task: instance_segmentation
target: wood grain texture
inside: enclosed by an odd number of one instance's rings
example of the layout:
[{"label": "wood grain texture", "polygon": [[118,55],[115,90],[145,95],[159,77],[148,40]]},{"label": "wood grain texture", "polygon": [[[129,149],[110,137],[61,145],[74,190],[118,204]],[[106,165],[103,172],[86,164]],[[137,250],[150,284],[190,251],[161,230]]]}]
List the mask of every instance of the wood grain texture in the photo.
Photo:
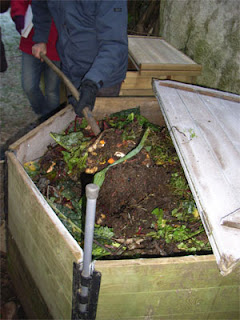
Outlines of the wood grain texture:
[{"label": "wood grain texture", "polygon": [[176,65],[176,70],[187,70],[193,68],[200,71],[201,67],[198,65],[191,59],[168,43],[164,40],[160,38],[150,37],[136,37],[128,36],[129,50],[129,54],[134,64],[138,66],[140,70],[145,70],[149,69],[156,70],[161,70],[166,67],[171,70],[175,67],[173,66]]},{"label": "wood grain texture", "polygon": [[236,320],[240,313],[239,306],[239,271],[227,277],[221,277],[213,255],[207,256],[194,256],[174,258],[150,259],[142,259],[119,261],[116,265],[116,261],[100,261],[96,263],[96,267],[102,274],[102,279],[97,316],[97,320],[128,319],[166,319],[207,319],[211,314],[213,319],[227,319],[233,315]]},{"label": "wood grain texture", "polygon": [[[239,319],[239,268],[226,277],[220,275],[214,256],[208,256],[196,256],[169,258],[100,261],[96,261],[96,270],[102,272],[102,279],[97,316],[97,320],[166,319]],[[12,151],[7,153],[9,176],[9,230],[18,248],[13,247],[9,254],[12,261],[16,261],[18,252],[22,257],[23,261],[33,280],[32,286],[37,288],[44,299],[48,310],[52,314],[54,319],[70,319],[72,303],[71,299],[72,283],[72,262],[81,259],[81,251],[76,243],[49,207],[24,170],[21,164],[27,159],[35,158],[35,151],[39,154],[45,150],[50,141],[48,136],[50,131],[61,132],[75,116],[72,107],[68,106],[63,110],[11,146]],[[98,119],[102,119],[105,115],[125,109],[140,107],[141,113],[156,124],[165,124],[164,119],[157,99],[152,97],[120,97],[116,98],[97,98],[93,115]],[[19,274],[21,269],[16,263],[11,263],[13,274]],[[21,279],[15,279],[19,287],[25,276]],[[43,141],[37,143],[40,136]],[[27,150],[27,156],[23,153]]]},{"label": "wood grain texture", "polygon": [[[215,97],[215,91],[208,90],[209,94],[201,94],[201,89],[188,85],[180,84],[187,89],[169,86],[163,81],[155,81],[155,88],[164,117],[169,129],[174,143],[199,210],[215,255],[219,266],[223,274],[230,272],[240,261],[240,237],[239,230],[225,227],[221,224],[221,219],[228,214],[235,211],[240,208],[240,150],[239,146],[240,136],[239,126],[240,114],[240,103],[230,100],[236,96],[234,95],[226,94],[227,99],[220,98],[220,93]],[[193,90],[187,90],[189,88]]]},{"label": "wood grain texture", "polygon": [[226,226],[234,228],[240,229],[240,209],[238,210],[234,211],[236,212],[231,213],[228,215],[222,218],[221,223]]},{"label": "wood grain texture", "polygon": [[8,227],[21,254],[28,269],[47,305],[53,317],[65,319],[70,317],[71,313],[72,289],[72,266],[74,261],[79,261],[82,257],[82,250],[64,227],[25,172],[20,163],[12,152],[8,152],[8,185],[9,189],[8,208]]}]

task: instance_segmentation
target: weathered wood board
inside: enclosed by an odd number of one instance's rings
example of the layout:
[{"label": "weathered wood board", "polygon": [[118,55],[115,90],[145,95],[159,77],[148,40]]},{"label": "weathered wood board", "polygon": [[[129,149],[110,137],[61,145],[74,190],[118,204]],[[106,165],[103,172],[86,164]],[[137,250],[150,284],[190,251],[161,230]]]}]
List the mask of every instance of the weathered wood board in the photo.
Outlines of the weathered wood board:
[{"label": "weathered wood board", "polygon": [[223,225],[231,227],[240,229],[240,210],[237,209],[235,212],[231,213],[226,216],[222,218],[221,222]]},{"label": "weathered wood board", "polygon": [[130,36],[128,37],[129,55],[138,70],[143,71],[153,70],[157,71],[158,70],[162,71],[166,70],[181,71],[201,71],[201,66],[196,63],[180,51],[175,48],[163,39],[156,37]]},{"label": "weathered wood board", "polygon": [[240,205],[240,133],[239,129],[240,117],[240,97],[236,95],[208,89],[165,81],[154,81],[154,88],[164,116],[193,194],[215,255],[222,274],[228,274],[240,261],[240,230],[221,224],[223,218],[239,211]]},{"label": "weathered wood board", "polygon": [[[63,225],[52,210],[26,173],[21,164],[12,151],[7,153],[8,169],[8,188],[9,192],[8,209],[8,229],[17,246],[26,265],[41,294],[44,298],[52,315],[56,318],[69,319],[71,315],[72,273],[72,266],[73,262],[80,262],[82,258],[82,250]],[[10,270],[19,267],[11,265]]]},{"label": "weathered wood board", "polygon": [[[8,196],[9,209],[8,214],[9,223],[8,228],[10,270],[17,287],[24,306],[31,304],[31,314],[37,319],[44,319],[48,313],[55,319],[71,319],[72,296],[71,287],[73,262],[79,262],[82,258],[82,250],[61,223],[26,173],[22,166],[26,161],[33,160],[43,155],[52,140],[49,135],[50,131],[61,132],[75,116],[73,108],[69,106],[29,133],[11,146],[7,154],[9,191]],[[96,261],[96,269],[102,273],[102,278],[97,315],[97,320],[163,319],[237,319],[240,313],[239,304],[239,269],[226,277],[222,277],[217,267],[214,256],[191,256],[187,257],[102,261]],[[94,116],[99,119],[113,112],[140,106],[141,113],[155,123],[160,124],[164,121],[157,99],[150,97],[126,98],[97,98]],[[41,308],[44,301],[46,306]],[[27,296],[26,290],[31,298]],[[23,272],[26,267],[27,271]]]},{"label": "weathered wood board", "polygon": [[196,80],[196,77],[201,74],[202,67],[184,54],[175,48],[163,39],[158,37],[128,36],[129,66],[131,65],[135,67],[135,71],[132,67],[128,72],[122,86],[120,95],[139,95],[141,96],[154,95],[152,88],[152,78],[161,79],[169,79],[182,82],[195,84]]},{"label": "weathered wood board", "polygon": [[223,277],[219,272],[214,257],[210,255],[208,256],[194,256],[173,258],[153,259],[140,259],[120,261],[101,261],[96,263],[96,269],[102,272],[102,279],[97,316],[97,320],[134,319],[152,319],[220,319],[236,319],[240,316],[239,303],[239,273],[232,274],[227,277]]}]

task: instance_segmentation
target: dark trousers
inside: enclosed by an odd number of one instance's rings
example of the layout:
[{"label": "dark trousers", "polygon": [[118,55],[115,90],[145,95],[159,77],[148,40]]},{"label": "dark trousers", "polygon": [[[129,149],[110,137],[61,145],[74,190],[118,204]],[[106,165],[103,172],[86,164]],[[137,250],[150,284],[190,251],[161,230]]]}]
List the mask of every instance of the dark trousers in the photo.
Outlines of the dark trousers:
[{"label": "dark trousers", "polygon": [[111,87],[105,88],[101,88],[98,92],[97,96],[100,97],[114,97],[118,96],[121,88],[121,84],[123,83],[120,83]]}]

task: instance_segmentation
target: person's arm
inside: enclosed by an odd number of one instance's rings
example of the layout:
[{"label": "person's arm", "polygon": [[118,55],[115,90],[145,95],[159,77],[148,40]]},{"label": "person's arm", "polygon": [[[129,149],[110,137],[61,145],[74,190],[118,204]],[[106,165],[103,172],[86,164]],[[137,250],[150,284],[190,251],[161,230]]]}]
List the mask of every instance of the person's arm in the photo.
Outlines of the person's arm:
[{"label": "person's arm", "polygon": [[11,8],[10,13],[13,21],[14,21],[16,29],[19,33],[20,34],[21,34],[21,30],[24,29],[25,18],[25,14],[29,5],[30,5],[30,1],[28,0],[11,0]]},{"label": "person's arm", "polygon": [[45,0],[33,0],[32,3],[33,18],[34,32],[33,40],[37,43],[32,47],[32,53],[36,58],[41,59],[40,56],[41,51],[42,53],[46,54],[47,50],[46,49],[46,44],[48,41],[49,34],[51,26],[52,20],[51,14],[50,13],[48,9],[47,1]]},{"label": "person's arm", "polygon": [[100,46],[99,51],[92,66],[84,78],[94,81],[100,89],[102,83],[112,74],[117,70],[126,66],[121,66],[123,56],[127,54],[128,47],[127,30],[127,23],[128,19],[127,8],[127,0],[115,1],[100,1],[97,3],[98,9],[96,20],[97,34],[98,40],[100,40]]},{"label": "person's arm", "polygon": [[[127,27],[128,16],[127,13],[127,0],[123,0],[121,1],[100,1],[97,3],[98,9],[96,20],[97,34],[98,40],[100,40],[100,45],[98,54],[95,59],[93,64],[85,76],[80,86],[79,93],[80,91],[80,99],[77,104],[75,104],[74,108],[77,115],[82,116],[82,109],[87,106],[91,110],[93,110],[98,89],[104,84],[105,80],[109,78],[112,74],[122,68],[124,72],[127,66],[122,65],[123,57],[127,58],[128,50]],[[119,79],[120,83],[123,79]]]}]

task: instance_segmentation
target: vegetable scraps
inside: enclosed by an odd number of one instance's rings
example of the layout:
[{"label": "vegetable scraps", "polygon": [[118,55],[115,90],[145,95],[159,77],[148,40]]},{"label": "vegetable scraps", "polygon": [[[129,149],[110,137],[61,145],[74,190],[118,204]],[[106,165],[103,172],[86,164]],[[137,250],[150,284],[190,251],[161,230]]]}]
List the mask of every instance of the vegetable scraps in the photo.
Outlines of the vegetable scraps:
[{"label": "vegetable scraps", "polygon": [[[109,208],[96,205],[98,210],[94,234],[93,255],[96,260],[105,256],[135,255],[141,247],[145,256],[148,252],[151,244],[157,243],[157,247],[174,247],[175,252],[183,252],[191,253],[210,249],[196,206],[183,173],[179,171],[180,163],[174,148],[169,134],[166,128],[154,125],[141,115],[138,107],[113,114],[98,122],[103,131],[97,138],[93,136],[87,122],[83,119],[74,120],[62,133],[50,133],[54,143],[48,146],[47,152],[37,161],[32,161],[24,164],[24,167],[58,217],[79,244],[83,248],[84,230],[84,219],[86,200],[84,192],[84,184],[92,182],[100,187],[100,198],[104,189],[111,181],[107,179],[109,174],[113,175],[117,168],[122,168],[122,174],[116,178],[121,182],[110,187],[112,193],[107,195],[110,199],[114,200],[122,181],[126,177],[127,184],[125,188],[130,187],[134,177],[122,175],[125,167],[138,169],[137,174],[141,175],[141,170],[147,170],[153,173],[153,178],[156,178],[154,172],[158,172],[159,168],[171,173],[165,187],[171,196],[171,206],[159,206],[154,192],[147,185],[139,200],[123,198],[122,194],[117,198],[115,211],[109,212]],[[114,226],[121,217],[128,218],[120,225]],[[123,234],[132,227],[133,232],[126,238]],[[146,182],[142,179],[141,183],[143,187]],[[165,248],[162,255],[167,255]],[[128,194],[127,188],[123,193]],[[156,185],[153,179],[152,186]]]}]

